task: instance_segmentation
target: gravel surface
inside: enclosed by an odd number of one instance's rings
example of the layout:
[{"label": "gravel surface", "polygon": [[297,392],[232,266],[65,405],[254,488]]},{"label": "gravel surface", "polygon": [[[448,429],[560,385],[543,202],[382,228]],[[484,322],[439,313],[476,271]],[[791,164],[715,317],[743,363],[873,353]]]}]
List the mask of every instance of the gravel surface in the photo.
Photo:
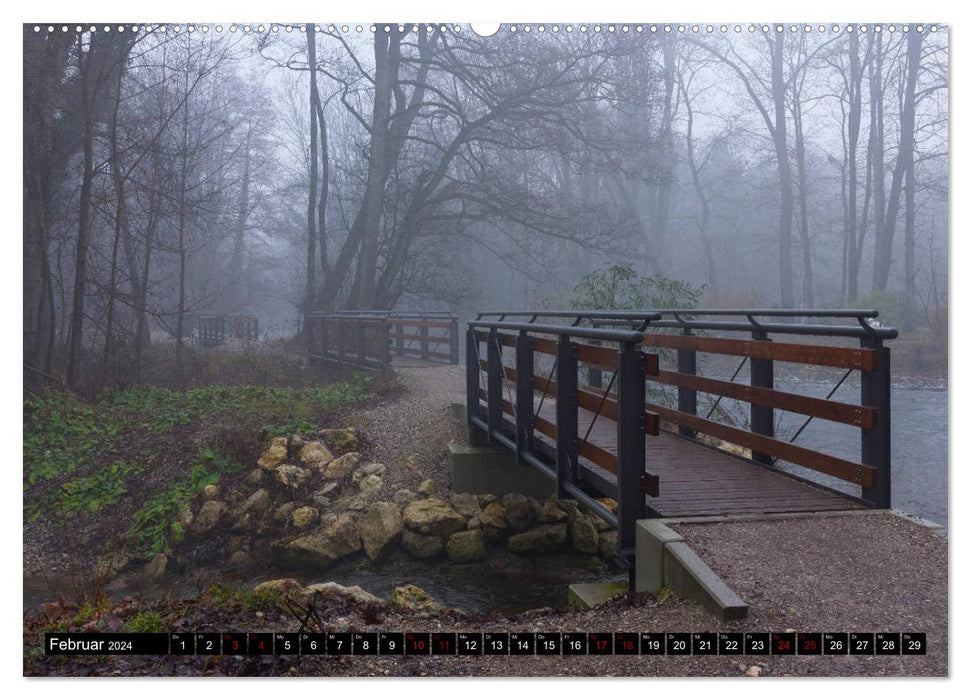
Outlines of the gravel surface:
[{"label": "gravel surface", "polygon": [[462,431],[450,410],[451,403],[465,403],[464,369],[458,366],[440,365],[431,367],[395,367],[402,391],[379,405],[355,414],[355,425],[365,432],[368,456],[371,460],[385,464],[387,468],[379,498],[390,498],[398,489],[408,489],[416,493],[423,479],[433,479],[436,495],[448,497],[451,485],[445,457],[445,446],[450,440],[462,440]]}]

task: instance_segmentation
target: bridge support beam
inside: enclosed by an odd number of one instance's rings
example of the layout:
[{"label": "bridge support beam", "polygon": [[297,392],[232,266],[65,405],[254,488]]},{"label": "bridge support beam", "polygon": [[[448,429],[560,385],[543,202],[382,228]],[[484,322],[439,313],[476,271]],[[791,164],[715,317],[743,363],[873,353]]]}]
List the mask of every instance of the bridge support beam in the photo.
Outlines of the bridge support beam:
[{"label": "bridge support beam", "polygon": [[[697,391],[687,387],[678,387],[678,411],[692,415],[697,415]],[[696,351],[692,349],[677,349],[677,369],[679,373],[693,375],[697,374],[697,364]],[[694,438],[696,434],[695,430],[687,427],[679,426],[678,431],[680,435],[690,438]],[[683,335],[693,335],[689,329],[685,329]]]},{"label": "bridge support beam", "polygon": [[646,459],[644,410],[645,402],[645,370],[644,353],[633,343],[624,343],[619,354],[617,441],[618,467],[616,490],[616,499],[618,503],[618,556],[624,566],[632,567],[634,557],[636,521],[645,516],[645,463]]},{"label": "bridge support beam", "polygon": [[488,334],[487,347],[487,419],[489,431],[489,443],[498,446],[492,435],[502,431],[502,388],[503,372],[501,348],[496,330],[492,329]]},{"label": "bridge support beam", "polygon": [[480,370],[479,363],[478,342],[473,330],[469,329],[466,333],[466,368],[467,402],[466,406],[467,412],[466,420],[469,444],[475,447],[482,447],[488,444],[487,435],[472,421],[473,417],[481,418],[481,412],[479,407],[480,399],[480,391],[479,378]]},{"label": "bridge support beam", "polygon": [[534,380],[534,364],[533,341],[525,331],[521,331],[517,338],[516,345],[516,402],[515,406],[517,459],[523,465],[523,455],[533,451]]},{"label": "bridge support beam", "polygon": [[578,352],[576,344],[571,342],[568,335],[561,335],[556,346],[556,379],[557,391],[556,402],[557,450],[556,459],[558,498],[569,498],[570,495],[566,488],[566,484],[574,484],[578,476],[578,387],[577,375],[578,365]]}]

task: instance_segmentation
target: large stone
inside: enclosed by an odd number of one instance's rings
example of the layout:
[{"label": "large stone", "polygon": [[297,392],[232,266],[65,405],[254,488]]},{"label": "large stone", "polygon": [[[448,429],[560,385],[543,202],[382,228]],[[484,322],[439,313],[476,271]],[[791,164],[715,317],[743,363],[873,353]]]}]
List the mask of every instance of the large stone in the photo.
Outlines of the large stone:
[{"label": "large stone", "polygon": [[259,467],[268,470],[274,470],[286,460],[287,456],[287,440],[284,436],[271,439],[269,446],[265,449],[257,463]]},{"label": "large stone", "polygon": [[278,523],[283,524],[287,522],[296,507],[295,503],[289,502],[281,505],[274,511],[273,520]]},{"label": "large stone", "polygon": [[403,525],[402,517],[397,505],[389,502],[376,502],[369,507],[362,521],[361,528],[361,536],[366,554],[370,560],[376,561],[392,550],[401,536]]},{"label": "large stone", "polygon": [[311,477],[311,472],[295,465],[282,465],[277,468],[276,473],[277,480],[285,486],[295,490],[299,489],[307,483]]},{"label": "large stone", "polygon": [[316,508],[309,506],[305,506],[293,510],[291,515],[293,527],[298,530],[306,530],[314,526],[317,522],[320,514]]},{"label": "large stone", "polygon": [[413,502],[407,505],[403,512],[404,523],[407,528],[420,534],[442,536],[448,536],[465,528],[466,520],[448,503],[440,499],[432,498]]},{"label": "large stone", "polygon": [[323,486],[312,494],[311,499],[318,509],[324,510],[330,507],[333,498],[336,497],[339,491],[339,486],[338,482],[326,482]]},{"label": "large stone", "polygon": [[354,519],[346,513],[313,533],[297,539],[286,545],[286,552],[292,560],[300,564],[322,568],[329,566],[341,558],[361,550],[362,544],[359,532]]},{"label": "large stone", "polygon": [[505,519],[511,529],[515,532],[522,532],[528,529],[536,520],[537,515],[535,505],[532,499],[520,494],[509,494],[502,498]]},{"label": "large stone", "polygon": [[361,494],[367,495],[376,493],[383,485],[383,481],[380,476],[374,475],[369,475],[361,479],[358,485]]},{"label": "large stone", "polygon": [[310,584],[300,592],[301,597],[311,597],[318,596],[322,598],[337,597],[344,597],[361,604],[380,605],[385,605],[386,601],[366,591],[359,586],[344,586],[335,582]]},{"label": "large stone", "polygon": [[508,524],[505,518],[505,513],[504,508],[499,501],[493,501],[486,506],[479,515],[478,518],[482,531],[486,538],[491,541],[500,541],[506,538],[508,531]]},{"label": "large stone", "polygon": [[194,533],[200,535],[207,534],[215,528],[223,516],[226,514],[227,508],[225,503],[220,501],[206,501],[201,507],[193,521],[192,528]]},{"label": "large stone", "polygon": [[258,517],[262,515],[269,507],[271,503],[270,494],[266,489],[260,488],[248,497],[242,506],[241,511],[244,513],[248,513]]},{"label": "large stone", "polygon": [[407,489],[402,489],[395,492],[393,499],[398,506],[403,507],[416,500],[417,500],[417,495],[413,492]]},{"label": "large stone", "polygon": [[518,553],[541,553],[555,551],[561,548],[565,544],[567,535],[567,523],[562,523],[539,525],[528,531],[511,536],[507,543],[509,550]]},{"label": "large stone", "polygon": [[262,468],[256,468],[250,472],[244,480],[244,484],[251,486],[258,486],[262,484],[265,472]]},{"label": "large stone", "polygon": [[204,499],[209,501],[213,500],[217,500],[219,496],[219,488],[214,484],[209,484],[204,487],[202,493]]},{"label": "large stone", "polygon": [[477,496],[466,493],[455,494],[450,500],[450,503],[457,512],[468,520],[478,516],[481,511]]},{"label": "large stone", "polygon": [[265,581],[258,584],[251,591],[257,595],[269,593],[283,593],[300,588],[300,584],[294,579],[290,578],[284,578]]},{"label": "large stone", "polygon": [[478,561],[484,558],[486,554],[484,536],[481,530],[469,530],[455,533],[449,537],[446,546],[446,552],[449,559],[457,563],[466,563]]},{"label": "large stone", "polygon": [[414,611],[426,610],[435,607],[435,601],[424,590],[417,586],[411,585],[406,585],[395,588],[390,598],[390,603],[394,606],[405,610]]},{"label": "large stone", "polygon": [[320,441],[312,441],[305,444],[300,451],[299,458],[305,465],[311,468],[321,470],[334,460],[334,456]]},{"label": "large stone", "polygon": [[590,516],[577,512],[569,520],[572,547],[577,551],[586,554],[593,554],[599,552],[599,534]]},{"label": "large stone", "polygon": [[567,513],[560,507],[558,502],[554,497],[543,502],[537,515],[537,522],[543,524],[557,522],[567,519]]},{"label": "large stone", "polygon": [[351,452],[331,461],[323,470],[324,477],[331,479],[342,479],[348,476],[356,467],[360,460],[360,455],[356,452]]},{"label": "large stone", "polygon": [[155,555],[152,559],[146,566],[144,570],[144,576],[150,580],[157,580],[165,575],[168,564],[168,557],[163,552]]},{"label": "large stone", "polygon": [[328,445],[342,454],[350,452],[356,452],[358,449],[358,438],[354,429],[350,428],[344,428],[340,429],[322,429],[318,431],[318,434]]},{"label": "large stone", "polygon": [[353,473],[351,479],[352,484],[358,485],[365,477],[372,476],[383,477],[386,472],[386,466],[379,463],[369,463],[357,468]]},{"label": "large stone", "polygon": [[614,530],[599,533],[599,554],[601,558],[608,562],[613,561],[618,552],[618,532]]},{"label": "large stone", "polygon": [[404,549],[412,556],[419,559],[431,559],[439,556],[444,552],[443,538],[431,535],[424,535],[405,529],[401,535],[401,543]]}]

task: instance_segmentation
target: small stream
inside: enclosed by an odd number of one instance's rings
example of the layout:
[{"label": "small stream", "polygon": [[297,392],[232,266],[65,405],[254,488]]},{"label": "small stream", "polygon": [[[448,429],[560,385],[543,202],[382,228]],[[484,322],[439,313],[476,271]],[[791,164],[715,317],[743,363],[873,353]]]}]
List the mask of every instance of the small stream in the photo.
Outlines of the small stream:
[{"label": "small stream", "polygon": [[[473,613],[499,612],[508,615],[543,607],[559,609],[567,607],[568,587],[571,583],[616,580],[625,576],[623,572],[588,566],[590,558],[572,554],[553,554],[534,557],[498,558],[472,565],[417,562],[405,556],[395,557],[386,563],[372,564],[360,557],[341,562],[323,572],[314,574],[275,566],[241,572],[230,573],[213,570],[197,569],[185,575],[168,576],[156,582],[147,582],[134,576],[121,575],[107,584],[105,592],[109,600],[120,600],[127,596],[139,594],[145,598],[186,598],[198,596],[212,581],[246,590],[261,582],[281,578],[293,578],[303,584],[333,581],[346,586],[358,586],[381,598],[388,599],[394,587],[411,584],[421,587],[439,604]],[[24,577],[24,610],[38,610],[43,602],[54,600],[61,596],[68,600],[74,599],[73,586],[69,580],[33,575]]]}]

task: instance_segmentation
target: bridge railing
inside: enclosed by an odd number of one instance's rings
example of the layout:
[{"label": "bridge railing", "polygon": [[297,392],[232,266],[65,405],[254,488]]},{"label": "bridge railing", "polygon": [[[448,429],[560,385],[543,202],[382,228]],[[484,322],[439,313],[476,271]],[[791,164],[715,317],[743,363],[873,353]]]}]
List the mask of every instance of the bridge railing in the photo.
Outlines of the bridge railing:
[{"label": "bridge railing", "polygon": [[307,316],[307,326],[310,333],[312,350],[309,354],[312,359],[350,364],[364,369],[386,371],[394,356],[415,358],[435,362],[458,364],[459,358],[458,318],[444,312],[431,312],[349,311],[345,312],[315,312]]},{"label": "bridge railing", "polygon": [[[646,516],[645,494],[658,495],[658,478],[646,470],[645,435],[659,433],[658,415],[645,410],[645,378],[658,372],[657,355],[643,352],[640,332],[527,323],[474,321],[469,324],[466,353],[468,422],[472,444],[498,444],[514,451],[520,462],[540,470],[556,482],[559,497],[577,499],[618,529],[618,559],[629,566],[633,561],[635,521]],[[584,367],[608,371],[616,377],[616,392],[602,391],[581,383]],[[596,498],[611,497],[618,503],[616,515]],[[603,475],[602,470],[615,476],[614,482]],[[537,365],[552,366],[537,373]],[[580,423],[582,409],[586,425]],[[601,430],[592,430],[599,421]]]},{"label": "bridge railing", "polygon": [[[759,310],[665,309],[622,313],[602,310],[483,312],[479,319],[571,319],[575,326],[611,327],[625,326],[644,332],[643,346],[658,350],[668,365],[648,380],[651,387],[674,387],[677,399],[663,406],[656,397],[645,406],[685,438],[695,438],[699,433],[736,448],[758,465],[773,469],[780,460],[860,487],[860,500],[873,507],[891,507],[891,453],[890,350],[882,343],[897,336],[897,331],[874,322],[876,310]],[[794,444],[806,426],[815,419],[853,426],[860,430],[860,455],[857,461]],[[826,398],[803,395],[796,381],[787,391],[776,388],[776,362],[796,365],[838,368],[843,376]],[[699,371],[699,356],[729,356],[742,359],[729,379],[702,375]],[[801,427],[787,440],[776,435],[776,411],[785,411],[806,418]],[[853,372],[859,372],[860,402],[832,401],[832,396]],[[748,406],[748,426],[740,426],[724,411],[716,411],[723,398]],[[778,336],[810,336],[813,342],[779,342]],[[749,366],[748,382],[734,381],[746,362]],[[709,396],[708,411],[699,412],[698,394]],[[824,318],[856,321],[851,325],[816,322]],[[858,340],[859,347],[847,347],[834,341],[847,338]],[[794,318],[807,319],[813,323],[779,322]],[[663,395],[663,389],[649,392],[651,396]],[[591,377],[591,384],[599,383],[599,377]]]},{"label": "bridge railing", "polygon": [[200,344],[204,346],[214,346],[224,344],[229,337],[249,342],[255,342],[259,336],[259,325],[257,316],[231,315],[212,315],[198,317],[198,339]]}]

